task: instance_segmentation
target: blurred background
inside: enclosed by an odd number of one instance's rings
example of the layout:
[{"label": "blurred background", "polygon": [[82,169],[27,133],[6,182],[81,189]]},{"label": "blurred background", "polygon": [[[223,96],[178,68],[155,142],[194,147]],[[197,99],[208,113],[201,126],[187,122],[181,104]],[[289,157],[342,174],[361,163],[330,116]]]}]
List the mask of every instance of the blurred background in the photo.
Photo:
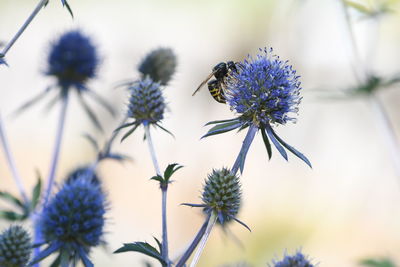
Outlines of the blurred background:
[{"label": "blurred background", "polygon": [[[226,231],[215,227],[198,266],[222,266],[226,263],[247,262],[253,266],[263,266],[287,252],[292,253],[300,249],[322,267],[359,266],[358,261],[366,257],[389,257],[400,263],[400,176],[396,171],[392,154],[370,101],[364,97],[341,100],[325,97],[358,84],[351,66],[385,76],[400,73],[400,1],[358,1],[372,10],[385,2],[393,12],[370,19],[353,9],[349,9],[360,57],[354,57],[342,2],[338,0],[247,0],[195,1],[181,0],[115,1],[69,0],[75,16],[73,20],[58,0],[54,0],[42,11],[7,55],[10,68],[0,67],[0,106],[13,152],[27,189],[36,183],[35,169],[47,177],[60,105],[48,112],[44,101],[15,119],[9,115],[22,104],[54,81],[43,75],[50,43],[66,30],[78,28],[91,36],[99,49],[103,61],[96,77],[88,86],[111,101],[119,112],[119,118],[113,118],[95,103],[91,103],[106,130],[103,134],[96,130],[74,98],[68,113],[57,179],[59,183],[74,168],[91,162],[97,155],[82,134],[91,133],[102,144],[117,126],[126,111],[127,93],[124,89],[112,89],[120,80],[139,78],[136,67],[145,54],[155,48],[171,46],[179,58],[178,71],[165,91],[169,109],[163,126],[174,133],[175,140],[163,131],[154,131],[153,136],[161,166],[176,162],[186,166],[174,175],[175,181],[169,189],[168,217],[171,254],[177,257],[183,252],[205,219],[200,210],[179,205],[184,202],[198,203],[204,179],[212,169],[232,165],[239,150],[245,133],[229,133],[200,140],[207,130],[203,125],[209,121],[234,117],[227,106],[215,102],[205,88],[193,98],[192,93],[216,63],[229,60],[241,61],[249,54],[255,55],[260,47],[273,47],[275,53],[288,60],[302,77],[303,97],[297,123],[275,128],[282,138],[305,154],[313,163],[313,170],[290,154],[288,163],[273,150],[274,157],[269,161],[261,137],[257,135],[248,155],[243,176],[243,205],[238,217],[252,228],[252,233],[234,222]],[[111,254],[124,243],[138,241],[153,241],[153,236],[161,237],[161,195],[156,183],[148,181],[154,171],[141,128],[122,143],[117,142],[113,150],[130,155],[133,159],[122,164],[110,161],[103,162],[99,170],[107,192],[110,205],[106,230],[107,249],[96,248],[91,255],[96,266],[141,266],[146,258],[136,253]],[[9,41],[36,4],[35,0],[24,1],[0,0],[0,41]],[[400,92],[394,86],[378,94],[398,135],[400,129]],[[3,153],[0,153],[0,189],[17,192]],[[1,221],[0,230],[8,225]]]}]

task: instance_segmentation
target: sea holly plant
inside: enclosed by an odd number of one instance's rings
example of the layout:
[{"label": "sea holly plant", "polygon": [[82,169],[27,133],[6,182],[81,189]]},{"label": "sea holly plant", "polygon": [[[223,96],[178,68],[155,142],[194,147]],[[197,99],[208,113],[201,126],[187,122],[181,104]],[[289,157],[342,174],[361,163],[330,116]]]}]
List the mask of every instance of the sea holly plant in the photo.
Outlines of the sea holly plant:
[{"label": "sea holly plant", "polygon": [[242,62],[238,63],[238,72],[231,72],[226,81],[226,98],[231,110],[237,113],[238,117],[226,120],[211,121],[205,125],[215,125],[202,138],[223,133],[237,129],[240,131],[244,129],[249,128],[241,149],[233,167],[231,172],[235,173],[239,170],[243,172],[246,156],[252,142],[257,131],[261,132],[262,136],[269,158],[272,157],[271,141],[283,158],[288,159],[286,150],[291,152],[311,167],[310,161],[301,153],[296,149],[288,144],[280,138],[273,128],[274,126],[283,125],[289,122],[296,122],[296,118],[292,114],[297,114],[299,105],[302,98],[300,95],[301,88],[300,77],[287,61],[283,61],[276,55],[272,54],[272,48],[268,48],[260,49],[260,54],[254,58],[250,56]]},{"label": "sea holly plant", "polygon": [[275,259],[272,263],[272,265],[268,265],[268,267],[314,267],[315,265],[311,263],[311,262],[306,255],[305,255],[300,251],[293,255],[288,255],[286,254],[282,260],[275,261]]},{"label": "sea holly plant", "polygon": [[[127,83],[130,94],[127,116],[127,122],[123,124],[115,130],[117,132],[124,128],[128,128],[128,130],[121,139],[121,142],[135,131],[139,126],[143,125],[145,132],[145,140],[147,141],[150,154],[156,174],[151,179],[159,182],[162,195],[162,240],[160,243],[159,250],[144,242],[138,242],[126,244],[115,252],[116,253],[131,251],[139,252],[162,260],[162,264],[170,267],[172,263],[169,257],[167,222],[167,192],[171,177],[176,171],[182,167],[178,164],[170,164],[162,174],[158,161],[150,130],[150,125],[161,129],[172,135],[173,134],[161,125],[166,107],[165,101],[162,90],[162,86],[167,84],[171,78],[175,70],[176,62],[175,56],[170,49],[160,49],[152,52],[147,55],[139,66],[139,71],[143,74],[139,80]],[[128,119],[134,120],[130,123]],[[173,68],[168,70],[165,68]]]}]

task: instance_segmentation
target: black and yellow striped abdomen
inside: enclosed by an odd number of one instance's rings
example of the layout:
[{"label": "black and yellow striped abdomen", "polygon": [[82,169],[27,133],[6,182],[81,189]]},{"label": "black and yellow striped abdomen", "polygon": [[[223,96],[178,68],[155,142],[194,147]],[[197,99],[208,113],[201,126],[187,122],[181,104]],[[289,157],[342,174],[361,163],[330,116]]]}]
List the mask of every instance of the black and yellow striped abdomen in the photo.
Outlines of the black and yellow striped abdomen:
[{"label": "black and yellow striped abdomen", "polygon": [[211,95],[217,102],[222,103],[226,103],[226,99],[224,94],[221,82],[219,82],[216,80],[212,80],[208,82],[208,88]]}]

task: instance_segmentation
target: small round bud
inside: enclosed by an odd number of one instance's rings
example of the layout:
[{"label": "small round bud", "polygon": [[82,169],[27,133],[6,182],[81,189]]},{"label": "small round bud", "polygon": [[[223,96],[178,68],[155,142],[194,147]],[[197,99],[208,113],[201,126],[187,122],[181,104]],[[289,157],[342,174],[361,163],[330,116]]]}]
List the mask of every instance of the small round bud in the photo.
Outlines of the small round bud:
[{"label": "small round bud", "polygon": [[151,123],[155,124],[159,122],[163,119],[164,115],[164,111],[166,107],[160,86],[160,84],[155,82],[150,78],[146,77],[136,83],[130,87],[131,94],[128,109],[128,116],[134,119],[138,124],[145,123]]},{"label": "small round bud", "polygon": [[66,179],[65,183],[70,183],[75,181],[79,179],[85,179],[96,185],[99,185],[100,181],[94,169],[90,166],[85,166],[74,169],[72,172],[70,172]]},{"label": "small round bud", "polygon": [[96,49],[89,37],[84,35],[78,30],[73,30],[63,34],[52,46],[48,59],[48,68],[46,74],[57,78],[59,86],[64,89],[68,89],[71,87],[75,87],[79,90],[85,90],[85,82],[89,79],[94,77],[98,66],[99,60]]},{"label": "small round bud", "polygon": [[145,76],[149,76],[152,80],[158,82],[162,85],[166,85],[171,79],[175,71],[177,63],[176,57],[172,49],[166,48],[161,48],[154,50],[147,55],[140,64],[138,68],[141,73]]},{"label": "small round bud", "polygon": [[205,206],[205,210],[207,213],[214,212],[218,215],[218,222],[222,224],[234,218],[237,214],[239,210],[241,203],[241,187],[239,177],[231,173],[229,169],[223,168],[220,170],[215,170],[210,174],[208,176],[205,183],[202,196],[202,200]]},{"label": "small round bud", "polygon": [[11,226],[0,235],[0,266],[5,267],[21,267],[26,266],[30,258],[32,248],[31,239],[28,233],[22,227],[17,225]]}]

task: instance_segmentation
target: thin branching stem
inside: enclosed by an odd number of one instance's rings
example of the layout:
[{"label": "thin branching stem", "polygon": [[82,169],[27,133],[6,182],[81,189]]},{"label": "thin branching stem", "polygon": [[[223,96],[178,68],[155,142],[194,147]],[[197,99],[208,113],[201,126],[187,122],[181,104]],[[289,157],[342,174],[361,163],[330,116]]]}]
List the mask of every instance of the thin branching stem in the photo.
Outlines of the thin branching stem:
[{"label": "thin branching stem", "polygon": [[51,193],[54,182],[56,172],[59,160],[60,153],[63,135],[66,117],[69,98],[68,94],[67,94],[62,97],[62,103],[60,115],[57,128],[56,137],[54,148],[51,161],[50,169],[47,181],[48,181],[44,197],[44,204],[45,206],[47,202]]},{"label": "thin branching stem", "polygon": [[[162,194],[162,249],[161,253],[163,258],[167,264],[167,266],[171,266],[170,260],[169,259],[168,244],[167,221],[167,195],[168,185],[165,185],[167,186],[161,188]],[[145,134],[153,164],[157,175],[162,176],[158,162],[153,142],[151,137],[149,124],[146,123],[144,126],[145,130]]]},{"label": "thin branching stem", "polygon": [[0,54],[3,56],[5,56],[10,49],[12,47],[22,34],[32,21],[43,7],[47,4],[49,0],[40,0],[40,1],[37,5],[33,11],[27,19],[22,26],[15,35],[5,46]]},{"label": "thin branching stem", "polygon": [[181,267],[185,266],[186,262],[189,258],[193,252],[196,248],[203,236],[207,228],[208,223],[210,218],[210,214],[206,219],[202,226],[199,230],[194,239],[188,248],[182,256],[176,265],[176,267]]},{"label": "thin branching stem", "polygon": [[17,168],[15,162],[13,155],[10,148],[6,133],[2,123],[2,119],[0,114],[0,138],[9,168],[10,168],[13,178],[16,184],[22,198],[27,205],[29,201],[23,185],[21,177]]},{"label": "thin branching stem", "polygon": [[211,216],[209,218],[208,222],[207,227],[203,236],[199,244],[199,246],[196,252],[190,265],[190,267],[195,267],[197,264],[204,249],[210,234],[216,222],[217,218],[217,216],[215,212],[212,212]]},{"label": "thin branching stem", "polygon": [[358,82],[362,81],[364,77],[362,77],[365,73],[365,71],[361,69],[364,64],[362,64],[362,62],[360,54],[355,37],[355,36],[349,12],[348,7],[346,4],[345,0],[341,0],[341,2],[343,10],[345,16],[346,24],[348,31],[349,36],[351,45],[353,52],[355,62],[352,64],[352,68],[355,76]]},{"label": "thin branching stem", "polygon": [[[390,151],[394,166],[398,177],[400,177],[400,144],[396,136],[395,131],[391,123],[386,111],[379,98],[375,95],[371,95],[370,100],[374,114],[378,124],[378,128],[380,129],[385,140],[386,140],[387,146]],[[399,184],[400,186],[400,179]]]}]

